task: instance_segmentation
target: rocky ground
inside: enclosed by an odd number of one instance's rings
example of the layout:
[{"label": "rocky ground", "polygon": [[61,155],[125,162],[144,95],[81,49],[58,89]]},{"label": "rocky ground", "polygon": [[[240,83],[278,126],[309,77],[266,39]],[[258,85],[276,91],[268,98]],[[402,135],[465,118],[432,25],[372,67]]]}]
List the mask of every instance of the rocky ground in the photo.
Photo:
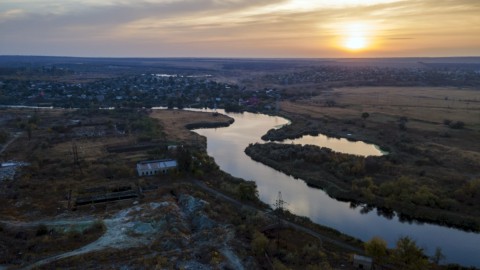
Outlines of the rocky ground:
[{"label": "rocky ground", "polygon": [[[156,258],[158,265],[163,268],[196,269],[216,269],[220,268],[243,269],[247,268],[244,261],[238,256],[232,243],[236,241],[234,231],[229,225],[216,222],[207,215],[205,209],[210,203],[186,194],[176,195],[166,195],[159,201],[139,204],[134,202],[134,206],[118,211],[103,219],[106,229],[105,233],[96,240],[77,249],[60,253],[53,256],[23,265],[20,269],[47,269],[60,266],[64,269],[79,267],[75,263],[71,265],[68,261],[80,256],[89,268],[100,269],[107,266],[97,263],[95,258],[99,253],[115,251],[117,259],[108,263],[108,267],[127,269],[139,269],[138,262],[127,260],[128,256],[122,256],[134,249],[141,249],[144,258]],[[68,228],[75,224],[93,222],[99,218],[91,216],[91,220],[65,219],[59,219],[41,222],[48,227],[57,229]],[[29,226],[29,223],[3,221],[3,226]],[[19,266],[9,265],[0,266],[6,268]],[[37,226],[39,222],[32,222],[30,226]]]}]

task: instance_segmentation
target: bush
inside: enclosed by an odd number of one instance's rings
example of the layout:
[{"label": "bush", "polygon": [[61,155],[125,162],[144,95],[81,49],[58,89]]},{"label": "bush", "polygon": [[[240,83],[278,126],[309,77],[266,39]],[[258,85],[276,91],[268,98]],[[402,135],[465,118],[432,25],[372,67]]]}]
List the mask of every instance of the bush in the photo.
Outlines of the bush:
[{"label": "bush", "polygon": [[457,121],[455,122],[448,119],[444,119],[443,122],[443,124],[453,129],[460,129],[464,128],[465,124],[463,121]]},{"label": "bush", "polygon": [[275,258],[273,261],[273,269],[278,270],[287,270],[290,269],[286,267],[282,262]]},{"label": "bush", "polygon": [[237,190],[237,194],[241,201],[254,201],[258,199],[258,191],[257,191],[255,182],[243,182],[238,185]]},{"label": "bush", "polygon": [[428,260],[427,260],[423,249],[417,246],[416,241],[411,238],[407,236],[403,236],[398,239],[395,249],[393,251],[393,259],[395,263],[403,269],[426,269],[428,266]]},{"label": "bush", "polygon": [[0,133],[0,144],[6,143],[9,138],[9,133],[5,131],[1,130]]},{"label": "bush", "polygon": [[365,251],[368,256],[372,257],[377,264],[382,264],[387,258],[388,253],[386,241],[379,237],[373,237],[372,239],[367,242],[364,243],[364,245]]},{"label": "bush", "polygon": [[456,121],[458,122],[451,122],[449,125],[450,128],[455,129],[463,129],[465,125],[465,123],[461,121]]},{"label": "bush", "polygon": [[42,236],[47,234],[48,232],[48,228],[43,224],[42,224],[38,226],[36,232],[36,236]]},{"label": "bush", "polygon": [[260,256],[261,254],[262,256],[265,251],[268,245],[269,241],[268,239],[263,233],[256,231],[253,236],[253,239],[251,243],[251,247],[254,254]]}]

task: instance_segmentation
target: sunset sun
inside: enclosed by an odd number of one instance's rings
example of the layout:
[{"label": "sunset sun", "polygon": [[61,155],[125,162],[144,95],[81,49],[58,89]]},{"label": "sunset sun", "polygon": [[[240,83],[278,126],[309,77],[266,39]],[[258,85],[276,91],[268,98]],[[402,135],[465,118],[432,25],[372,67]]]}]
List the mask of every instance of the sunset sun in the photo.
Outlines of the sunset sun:
[{"label": "sunset sun", "polygon": [[368,49],[371,45],[371,27],[365,24],[357,23],[352,23],[344,26],[341,32],[342,38],[340,46],[344,49],[354,52]]},{"label": "sunset sun", "polygon": [[367,44],[367,39],[366,41],[365,37],[359,36],[350,36],[352,37],[348,37],[343,45],[344,45],[344,47],[350,50],[355,51],[361,50],[366,48]]}]

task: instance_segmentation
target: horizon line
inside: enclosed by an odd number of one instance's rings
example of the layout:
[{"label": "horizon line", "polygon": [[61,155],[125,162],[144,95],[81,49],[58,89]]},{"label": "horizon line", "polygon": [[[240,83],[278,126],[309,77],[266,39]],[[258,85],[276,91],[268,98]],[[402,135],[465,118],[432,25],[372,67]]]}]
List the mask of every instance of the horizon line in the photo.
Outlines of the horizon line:
[{"label": "horizon line", "polygon": [[377,60],[386,59],[436,59],[469,58],[480,58],[480,55],[474,56],[407,56],[399,57],[401,56],[381,57],[250,57],[228,56],[79,56],[57,55],[41,55],[13,54],[0,54],[0,57],[22,57],[67,58],[99,59],[207,59],[226,60],[230,59],[245,60],[251,60],[255,59],[264,60],[346,60],[350,59],[354,60],[369,59],[379,59]]}]

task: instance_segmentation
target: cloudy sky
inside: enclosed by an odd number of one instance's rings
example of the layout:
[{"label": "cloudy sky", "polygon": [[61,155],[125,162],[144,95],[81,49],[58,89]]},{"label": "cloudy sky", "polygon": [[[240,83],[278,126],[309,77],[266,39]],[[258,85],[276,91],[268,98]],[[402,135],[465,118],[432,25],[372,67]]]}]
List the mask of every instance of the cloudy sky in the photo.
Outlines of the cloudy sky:
[{"label": "cloudy sky", "polygon": [[444,56],[480,56],[480,0],[373,0],[369,1],[355,0],[0,0],[0,55],[35,55],[133,57],[361,57]]}]

